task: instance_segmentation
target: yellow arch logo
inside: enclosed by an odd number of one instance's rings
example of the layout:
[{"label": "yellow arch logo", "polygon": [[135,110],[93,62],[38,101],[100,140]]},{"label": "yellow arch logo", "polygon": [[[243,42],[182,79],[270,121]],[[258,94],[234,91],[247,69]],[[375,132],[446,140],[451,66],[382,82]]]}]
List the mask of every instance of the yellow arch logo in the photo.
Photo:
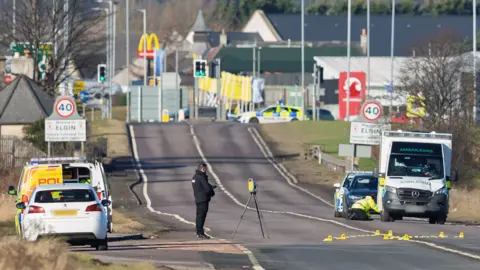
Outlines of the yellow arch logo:
[{"label": "yellow arch logo", "polygon": [[[156,34],[152,33],[153,34],[148,34],[142,35],[141,39],[140,39],[137,52],[138,52],[138,56],[139,58],[143,58],[144,57],[144,53],[146,53],[146,57],[149,59],[153,59],[154,57],[154,50],[156,50],[160,49],[160,44],[158,38]],[[146,42],[146,52],[144,52],[144,48]],[[154,47],[154,49],[152,45],[156,46]]]}]

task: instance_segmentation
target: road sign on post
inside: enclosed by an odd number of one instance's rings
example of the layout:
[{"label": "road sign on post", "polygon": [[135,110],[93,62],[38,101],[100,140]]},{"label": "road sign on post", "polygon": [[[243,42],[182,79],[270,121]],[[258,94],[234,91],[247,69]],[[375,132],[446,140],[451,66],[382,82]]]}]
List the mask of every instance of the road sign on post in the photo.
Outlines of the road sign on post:
[{"label": "road sign on post", "polygon": [[88,91],[87,91],[83,90],[85,91],[80,92],[79,97],[80,100],[84,103],[88,102],[89,98],[89,94]]},{"label": "road sign on post", "polygon": [[75,101],[71,96],[58,96],[55,102],[53,112],[49,117],[45,119],[45,141],[50,143],[51,142],[86,142],[86,120],[78,114]]}]

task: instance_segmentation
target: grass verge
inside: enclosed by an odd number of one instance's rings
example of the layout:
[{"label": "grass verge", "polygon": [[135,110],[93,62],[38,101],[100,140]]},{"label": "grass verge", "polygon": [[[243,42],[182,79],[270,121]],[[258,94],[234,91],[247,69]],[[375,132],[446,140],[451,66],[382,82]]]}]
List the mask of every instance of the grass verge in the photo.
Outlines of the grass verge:
[{"label": "grass verge", "polygon": [[5,270],[30,269],[41,270],[49,270],[53,269],[58,270],[117,270],[166,270],[171,268],[161,267],[157,267],[150,263],[116,264],[104,263],[85,254],[73,254],[68,252],[68,245],[59,241],[51,239],[41,240],[37,242],[27,242],[12,238],[1,238],[0,248],[2,251],[0,254],[0,269]]},{"label": "grass verge", "polygon": [[[324,152],[334,156],[338,153],[338,145],[344,143],[349,143],[349,137],[350,123],[342,121],[319,121],[315,122],[307,121],[300,121],[296,122],[260,125],[259,128],[264,139],[276,156],[292,156],[294,157],[284,158],[279,160],[295,175],[300,182],[312,184],[321,184],[326,185],[330,189],[334,183],[341,181],[343,175],[332,171],[314,161],[310,161],[304,160],[302,156],[303,148],[303,144],[317,144],[322,145]],[[480,223],[480,213],[477,207],[480,203],[480,189],[473,190],[457,189],[453,188],[451,195],[449,220]],[[371,170],[376,167],[376,162],[372,159],[360,158],[360,169],[365,170]]]}]

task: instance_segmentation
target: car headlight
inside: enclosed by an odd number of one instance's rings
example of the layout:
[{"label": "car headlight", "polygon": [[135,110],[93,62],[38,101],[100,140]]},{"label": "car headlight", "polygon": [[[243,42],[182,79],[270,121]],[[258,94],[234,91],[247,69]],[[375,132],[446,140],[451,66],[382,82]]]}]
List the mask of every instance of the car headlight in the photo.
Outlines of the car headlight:
[{"label": "car headlight", "polygon": [[354,195],[349,195],[349,197],[348,195],[349,199],[354,200],[358,200],[362,199],[362,196]]},{"label": "car headlight", "polygon": [[445,187],[440,188],[439,190],[435,191],[435,195],[447,195],[448,193],[448,189]]},{"label": "car headlight", "polygon": [[397,193],[395,192],[397,191],[395,187],[387,186],[386,187],[386,191],[393,193]]}]

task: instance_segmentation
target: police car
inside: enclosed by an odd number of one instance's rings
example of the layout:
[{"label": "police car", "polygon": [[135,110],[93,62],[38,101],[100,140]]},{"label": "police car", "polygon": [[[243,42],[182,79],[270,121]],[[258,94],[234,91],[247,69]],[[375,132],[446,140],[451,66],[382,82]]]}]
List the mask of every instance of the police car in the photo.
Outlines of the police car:
[{"label": "police car", "polygon": [[378,178],[374,176],[373,172],[369,171],[349,171],[341,183],[333,184],[336,189],[334,195],[334,202],[335,208],[334,217],[347,217],[347,213],[349,208],[357,201],[364,198],[366,196],[371,196],[375,199],[377,194],[378,186]]},{"label": "police car", "polygon": [[236,120],[241,123],[275,123],[284,122],[297,121],[302,119],[303,111],[298,107],[283,105],[272,105],[257,111],[246,112],[239,115]]}]

